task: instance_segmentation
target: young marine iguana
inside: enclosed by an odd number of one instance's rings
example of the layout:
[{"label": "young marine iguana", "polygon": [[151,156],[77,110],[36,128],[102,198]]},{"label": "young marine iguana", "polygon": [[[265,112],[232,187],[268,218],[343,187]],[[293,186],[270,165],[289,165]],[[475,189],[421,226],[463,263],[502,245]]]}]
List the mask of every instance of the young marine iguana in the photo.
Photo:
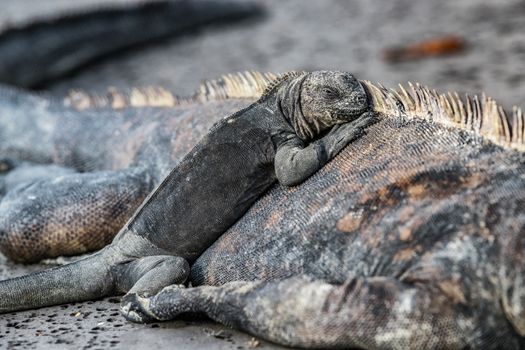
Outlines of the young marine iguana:
[{"label": "young marine iguana", "polygon": [[[366,127],[375,121],[374,114],[368,111],[368,101],[362,85],[350,73],[323,71],[309,73],[303,72],[286,74],[274,80],[256,102],[218,122],[211,129],[155,189],[147,198],[109,246],[87,258],[72,264],[14,279],[0,282],[0,313],[76,301],[87,300],[123,292],[129,293],[123,300],[122,312],[133,319],[136,295],[149,296],[170,284],[185,282],[189,273],[189,265],[245,212],[276,180],[285,185],[297,185],[320,168],[347,144],[361,135]],[[136,320],[141,321],[142,314],[137,314]]]}]

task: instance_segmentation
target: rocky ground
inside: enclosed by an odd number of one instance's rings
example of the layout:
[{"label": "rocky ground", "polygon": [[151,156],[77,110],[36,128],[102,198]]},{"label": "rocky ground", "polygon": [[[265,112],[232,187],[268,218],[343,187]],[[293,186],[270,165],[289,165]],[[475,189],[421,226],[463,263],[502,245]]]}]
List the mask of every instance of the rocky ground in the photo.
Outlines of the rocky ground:
[{"label": "rocky ground", "polygon": [[[405,81],[420,82],[441,91],[453,91],[470,94],[484,92],[498,100],[508,109],[515,105],[525,106],[525,34],[525,2],[518,0],[502,0],[495,2],[476,0],[422,0],[418,1],[404,0],[376,1],[364,0],[335,0],[315,1],[293,0],[259,0],[269,10],[265,19],[239,26],[213,28],[115,56],[91,66],[75,75],[47,87],[48,92],[61,96],[73,87],[104,91],[107,86],[129,86],[162,85],[182,94],[188,94],[196,88],[200,80],[235,71],[256,70],[280,72],[290,70],[334,69],[352,71],[359,77],[392,86]],[[279,348],[273,345],[255,340],[248,336],[205,321],[182,321],[144,326],[127,323],[117,313],[116,298],[101,301],[77,304],[0,316],[0,349],[21,347],[45,349],[76,348],[151,348],[204,349]],[[462,37],[467,45],[466,50],[457,55],[393,64],[384,61],[384,50],[389,47],[425,40],[451,34]],[[21,23],[32,17],[65,10],[74,5],[104,3],[99,0],[80,0],[73,2],[62,0],[3,0],[0,15],[0,28],[9,22]],[[10,264],[0,258],[0,279],[22,274],[43,267],[40,265],[25,267]]]}]

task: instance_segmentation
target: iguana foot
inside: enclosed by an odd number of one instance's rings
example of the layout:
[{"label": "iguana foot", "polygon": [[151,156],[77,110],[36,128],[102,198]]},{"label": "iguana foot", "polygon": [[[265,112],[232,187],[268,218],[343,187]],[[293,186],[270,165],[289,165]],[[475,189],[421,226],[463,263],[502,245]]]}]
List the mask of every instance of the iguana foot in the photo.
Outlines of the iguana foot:
[{"label": "iguana foot", "polygon": [[337,125],[333,127],[329,134],[331,137],[326,139],[333,141],[328,144],[328,153],[331,158],[341,151],[346,145],[362,136],[365,132],[366,128],[376,123],[378,120],[376,113],[370,111],[363,113],[363,114],[353,121]]},{"label": "iguana foot", "polygon": [[[121,301],[121,314],[129,321],[136,323],[147,323],[157,321],[164,321],[174,318],[182,313],[190,311],[189,302],[188,298],[185,297],[186,288],[182,285],[171,285],[166,287],[153,298],[141,296],[135,293],[131,293],[124,296]],[[152,298],[155,301],[169,301],[169,306],[165,309],[156,305],[154,309],[163,309],[169,317],[158,315],[152,310],[151,305]]]},{"label": "iguana foot", "polygon": [[127,263],[116,270],[118,289],[128,292],[121,300],[121,304],[120,311],[123,316],[130,321],[138,323],[146,323],[159,319],[149,312],[149,301],[148,297],[156,294],[164,287],[174,284],[180,284],[185,282],[189,274],[190,269],[189,264],[186,260],[180,257],[168,256],[150,256]]},{"label": "iguana foot", "polygon": [[[223,286],[218,287],[212,286],[204,286],[191,288],[187,288],[183,285],[171,285],[164,288],[157,294],[146,298],[137,297],[133,302],[133,311],[139,315],[138,319],[145,318],[161,321],[165,321],[172,320],[185,313],[203,313],[213,318],[214,312],[221,312],[225,310],[219,309],[210,311],[222,302],[226,295],[232,292],[235,296],[239,291],[242,294],[248,293],[262,283],[260,282],[231,282]],[[130,321],[137,322],[132,318],[126,317]]]},{"label": "iguana foot", "polygon": [[135,293],[128,293],[121,299],[121,303],[120,312],[127,320],[136,323],[149,323],[154,321],[157,319],[153,315],[146,313],[149,308],[149,299],[145,297],[142,297]]}]

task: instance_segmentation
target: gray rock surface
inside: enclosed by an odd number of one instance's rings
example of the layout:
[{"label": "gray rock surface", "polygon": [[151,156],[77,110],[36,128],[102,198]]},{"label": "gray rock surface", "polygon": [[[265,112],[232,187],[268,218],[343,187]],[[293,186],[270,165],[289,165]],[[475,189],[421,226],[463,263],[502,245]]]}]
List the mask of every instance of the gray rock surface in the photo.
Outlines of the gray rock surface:
[{"label": "gray rock surface", "polygon": [[[419,0],[394,0],[388,1],[344,0],[307,1],[301,0],[259,0],[268,7],[267,19],[239,27],[215,28],[118,55],[90,67],[49,87],[51,94],[63,95],[72,87],[104,91],[107,86],[123,86],[164,85],[179,93],[191,93],[202,79],[216,77],[228,72],[254,69],[279,72],[289,70],[335,69],[355,72],[360,77],[392,86],[400,82],[417,81],[442,91],[453,90],[462,93],[477,93],[484,91],[509,108],[513,105],[525,106],[525,4],[519,0],[484,1],[480,0]],[[0,316],[0,348],[68,349],[72,348],[159,349],[171,347],[179,349],[236,349],[254,346],[250,336],[204,321],[181,321],[143,326],[127,323],[117,313],[116,298],[107,300],[55,307]],[[428,39],[447,34],[456,34],[466,39],[469,50],[459,55],[391,65],[383,61],[382,52],[387,47]],[[78,6],[105,3],[98,0],[78,0],[74,2],[62,0],[3,0],[0,15],[0,29],[8,22],[21,23],[41,14],[67,11]],[[0,280],[40,269],[46,265],[22,266],[11,264],[0,258]],[[261,349],[278,349],[275,345],[260,342]]]}]

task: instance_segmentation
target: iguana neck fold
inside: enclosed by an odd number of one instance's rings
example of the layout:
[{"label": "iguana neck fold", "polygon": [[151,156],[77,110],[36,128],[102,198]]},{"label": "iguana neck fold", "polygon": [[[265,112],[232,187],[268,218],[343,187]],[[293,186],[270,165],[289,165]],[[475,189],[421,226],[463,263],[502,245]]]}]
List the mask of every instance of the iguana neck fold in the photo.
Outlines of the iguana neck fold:
[{"label": "iguana neck fold", "polygon": [[284,82],[277,92],[277,100],[276,102],[279,110],[280,110],[287,121],[292,127],[297,135],[303,140],[310,140],[320,133],[321,129],[321,126],[318,121],[310,120],[304,115],[301,106],[301,91],[304,82],[308,76],[308,73],[304,73],[296,77],[295,77],[288,81]]}]

